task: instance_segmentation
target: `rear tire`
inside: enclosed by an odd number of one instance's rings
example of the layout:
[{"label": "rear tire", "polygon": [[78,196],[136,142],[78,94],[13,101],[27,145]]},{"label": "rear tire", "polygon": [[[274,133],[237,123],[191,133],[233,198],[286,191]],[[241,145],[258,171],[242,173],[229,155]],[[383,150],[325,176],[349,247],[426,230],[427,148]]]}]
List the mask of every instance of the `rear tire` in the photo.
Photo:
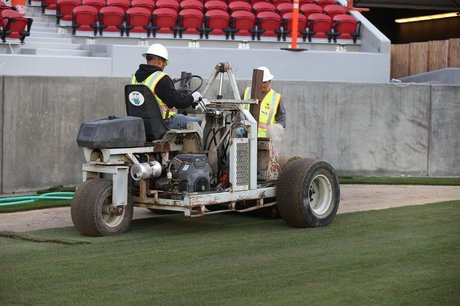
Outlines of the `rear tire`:
[{"label": "rear tire", "polygon": [[84,235],[91,236],[104,236],[120,234],[126,232],[131,224],[133,213],[133,205],[131,196],[128,193],[128,203],[122,210],[117,212],[112,209],[112,181],[107,179],[91,179],[82,183],[77,189],[71,205],[71,215],[73,223],[76,229]]},{"label": "rear tire", "polygon": [[294,227],[314,227],[328,225],[334,218],[338,210],[340,198],[340,190],[337,176],[332,166],[326,162],[313,159],[307,159],[303,158],[287,163],[280,176],[277,185],[277,205],[281,216],[286,223]]}]

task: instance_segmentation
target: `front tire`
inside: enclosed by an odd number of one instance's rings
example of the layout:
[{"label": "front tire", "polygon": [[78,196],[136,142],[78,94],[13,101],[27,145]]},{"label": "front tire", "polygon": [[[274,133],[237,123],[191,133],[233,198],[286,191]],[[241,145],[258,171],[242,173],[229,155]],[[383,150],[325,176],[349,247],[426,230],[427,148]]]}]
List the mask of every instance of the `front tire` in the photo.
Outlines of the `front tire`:
[{"label": "front tire", "polygon": [[340,198],[340,190],[337,176],[332,166],[326,162],[313,159],[304,159],[306,158],[292,161],[286,165],[278,180],[277,187],[277,205],[281,216],[288,225],[295,227],[314,227],[328,225],[334,218],[338,210]]},{"label": "front tire", "polygon": [[130,195],[128,195],[128,202],[126,206],[121,206],[116,209],[112,206],[112,181],[107,179],[91,179],[82,183],[75,192],[71,207],[71,215],[73,223],[76,229],[84,235],[91,236],[104,236],[120,234],[126,232],[131,224],[133,213],[133,203]]}]

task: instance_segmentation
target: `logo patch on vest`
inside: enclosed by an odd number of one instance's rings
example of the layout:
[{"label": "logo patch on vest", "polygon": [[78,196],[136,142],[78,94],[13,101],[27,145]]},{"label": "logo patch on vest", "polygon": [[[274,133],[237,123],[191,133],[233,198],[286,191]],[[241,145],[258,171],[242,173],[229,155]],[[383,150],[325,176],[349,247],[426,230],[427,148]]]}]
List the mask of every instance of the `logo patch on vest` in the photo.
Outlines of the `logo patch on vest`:
[{"label": "logo patch on vest", "polygon": [[128,98],[131,104],[135,106],[140,106],[145,102],[145,98],[144,97],[141,93],[137,91],[134,91],[129,94]]}]

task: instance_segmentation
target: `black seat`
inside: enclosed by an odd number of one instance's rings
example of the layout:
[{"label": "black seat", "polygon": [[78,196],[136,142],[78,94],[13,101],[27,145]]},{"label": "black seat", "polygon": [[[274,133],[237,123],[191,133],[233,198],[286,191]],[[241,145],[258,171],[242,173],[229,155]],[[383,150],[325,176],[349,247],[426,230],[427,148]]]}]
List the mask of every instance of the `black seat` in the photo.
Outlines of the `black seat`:
[{"label": "black seat", "polygon": [[156,99],[150,89],[146,86],[142,84],[130,84],[125,86],[125,97],[126,111],[128,116],[139,117],[143,119],[145,128],[146,138],[147,141],[152,141],[162,139],[165,133],[169,130],[163,119],[160,107]]}]

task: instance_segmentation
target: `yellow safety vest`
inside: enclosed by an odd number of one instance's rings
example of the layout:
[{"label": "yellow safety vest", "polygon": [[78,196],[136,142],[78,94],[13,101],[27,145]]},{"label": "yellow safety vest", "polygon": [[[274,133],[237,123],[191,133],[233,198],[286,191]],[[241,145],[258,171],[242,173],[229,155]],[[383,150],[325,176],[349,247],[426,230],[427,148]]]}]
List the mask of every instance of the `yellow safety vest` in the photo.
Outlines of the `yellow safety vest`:
[{"label": "yellow safety vest", "polygon": [[136,79],[135,75],[133,75],[131,80],[131,84],[143,84],[150,88],[154,96],[159,104],[162,114],[163,119],[167,119],[170,117],[174,116],[176,113],[176,109],[167,108],[169,107],[157,96],[155,92],[155,88],[157,84],[161,79],[163,77],[168,74],[161,71],[157,71],[153,73],[142,82],[138,82]]},{"label": "yellow safety vest", "polygon": [[[265,96],[261,102],[260,107],[258,127],[258,137],[267,137],[267,132],[268,126],[275,123],[275,113],[278,108],[281,99],[281,95],[272,89],[265,95]],[[250,99],[251,91],[251,87],[246,87],[244,94],[244,99]],[[243,109],[250,110],[250,104],[243,104]]]}]

